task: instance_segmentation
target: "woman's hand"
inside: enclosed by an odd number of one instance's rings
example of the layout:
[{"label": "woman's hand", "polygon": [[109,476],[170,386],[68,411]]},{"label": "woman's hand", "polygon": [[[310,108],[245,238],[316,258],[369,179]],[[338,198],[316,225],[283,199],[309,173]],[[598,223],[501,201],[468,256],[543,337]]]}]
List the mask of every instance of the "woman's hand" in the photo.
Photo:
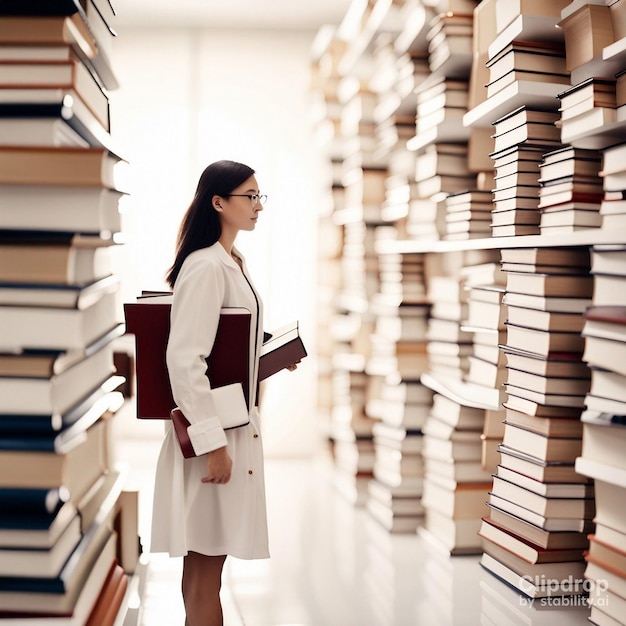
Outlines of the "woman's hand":
[{"label": "woman's hand", "polygon": [[232,461],[228,453],[226,445],[207,454],[207,475],[200,480],[204,483],[225,484],[230,480],[232,467]]},{"label": "woman's hand", "polygon": [[286,369],[290,371],[294,371],[297,369],[297,365],[301,362],[299,359],[298,361],[286,367]]}]

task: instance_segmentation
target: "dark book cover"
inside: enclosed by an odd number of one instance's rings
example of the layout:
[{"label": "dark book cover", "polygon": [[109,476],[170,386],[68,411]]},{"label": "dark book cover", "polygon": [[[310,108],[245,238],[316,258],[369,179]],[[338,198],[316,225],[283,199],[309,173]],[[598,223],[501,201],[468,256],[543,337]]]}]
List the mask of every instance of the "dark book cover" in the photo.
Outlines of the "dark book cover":
[{"label": "dark book cover", "polygon": [[297,322],[294,323],[283,327],[271,334],[268,340],[264,342],[261,352],[259,367],[259,381],[266,379],[281,370],[297,362],[308,355],[299,333],[299,328]]},{"label": "dark book cover", "polygon": [[[149,298],[144,298],[141,303],[126,303],[124,307],[127,332],[135,335],[136,357],[137,418],[145,418],[168,419],[172,410],[176,404],[172,395],[166,363],[166,350],[170,326],[170,314],[171,304],[167,302],[148,302]],[[207,360],[207,375],[213,387],[218,387],[237,382],[242,382],[246,402],[249,406],[249,343],[251,314],[244,309],[231,309],[238,312],[234,314],[223,313],[220,318],[216,338],[211,354]]]}]

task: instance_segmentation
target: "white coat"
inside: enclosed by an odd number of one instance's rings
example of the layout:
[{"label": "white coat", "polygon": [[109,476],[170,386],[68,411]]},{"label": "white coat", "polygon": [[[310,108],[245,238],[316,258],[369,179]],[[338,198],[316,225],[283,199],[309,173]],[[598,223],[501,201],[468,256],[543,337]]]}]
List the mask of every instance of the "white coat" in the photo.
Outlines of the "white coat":
[{"label": "white coat", "polygon": [[[190,439],[198,455],[226,445],[233,464],[231,478],[227,484],[201,483],[207,471],[206,455],[184,460],[169,420],[157,464],[151,536],[151,552],[168,552],[172,556],[184,556],[190,550],[207,555],[230,555],[244,559],[265,558],[269,556],[261,434],[256,399],[259,353],[263,338],[261,301],[252,284],[242,257],[243,267],[239,266],[219,243],[194,252],[187,257],[176,280],[171,315],[171,327],[167,350],[167,363],[174,400],[190,422]],[[206,357],[210,354],[215,337],[220,311],[224,307],[244,307],[251,311],[250,370],[250,425],[225,431],[215,411],[210,384],[206,374]]]}]

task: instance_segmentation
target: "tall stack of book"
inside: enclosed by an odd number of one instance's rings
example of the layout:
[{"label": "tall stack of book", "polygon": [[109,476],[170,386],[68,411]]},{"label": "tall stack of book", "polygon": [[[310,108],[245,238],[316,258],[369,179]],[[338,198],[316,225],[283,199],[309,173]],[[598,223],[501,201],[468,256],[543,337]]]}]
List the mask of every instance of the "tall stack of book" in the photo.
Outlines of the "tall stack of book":
[{"label": "tall stack of book", "polygon": [[[507,335],[504,350],[507,361],[505,430],[500,451],[500,460],[489,497],[490,514],[483,521],[480,533],[484,540],[483,565],[494,574],[530,597],[558,596],[581,592],[584,568],[583,553],[594,512],[593,488],[587,478],[574,472],[574,463],[582,447],[580,416],[590,384],[589,372],[582,360],[582,313],[590,302],[593,285],[589,270],[588,248],[528,249],[502,251],[503,259],[507,259],[505,303],[507,311]],[[579,582],[577,587],[558,583],[570,576]],[[545,580],[558,581],[552,589],[547,586]]]},{"label": "tall stack of book", "polygon": [[[378,146],[374,113],[378,96],[369,86],[369,72],[365,72],[357,79],[345,77],[343,67],[352,63],[353,49],[347,45],[342,47],[337,59],[338,84],[340,153],[335,163],[340,174],[342,208],[333,212],[333,221],[341,227],[340,290],[335,294],[332,328],[337,341],[331,363],[332,373],[332,403],[329,435],[331,439],[336,471],[334,477],[337,488],[352,502],[359,505],[364,503],[367,493],[367,483],[371,477],[374,457],[372,427],[375,421],[366,412],[367,398],[376,392],[376,382],[366,375],[365,366],[371,350],[370,337],[374,330],[375,317],[369,309],[369,298],[378,292],[379,275],[378,258],[375,249],[376,229],[381,223],[381,206],[385,198],[386,167],[378,162],[376,152]],[[338,29],[347,29],[349,20],[358,31],[371,16],[371,10],[364,8],[362,16],[353,16]]]},{"label": "tall stack of book", "polygon": [[[375,61],[378,53],[382,57],[370,81],[378,96],[375,114],[379,161],[387,163],[386,197],[382,210],[383,221],[396,225],[398,239],[411,236],[411,223],[410,206],[417,193],[415,179],[415,152],[409,149],[407,143],[415,135],[415,92],[429,73],[428,60],[425,45],[420,39],[427,27],[425,18],[417,25],[400,18],[400,31],[393,33],[383,33],[378,39],[383,41],[374,53]],[[404,3],[400,9],[405,10]]]},{"label": "tall stack of book", "polygon": [[468,358],[472,348],[472,333],[461,329],[461,323],[466,316],[467,302],[467,293],[463,288],[462,283],[456,276],[431,276],[428,285],[428,300],[431,304],[431,308],[426,337],[428,341],[427,349],[429,358],[429,372],[436,376],[456,380],[462,380],[467,372],[469,365]]},{"label": "tall stack of book", "polygon": [[432,76],[423,82],[417,94],[416,121],[416,136],[410,140],[408,146],[417,151],[417,156],[414,177],[416,184],[416,195],[411,215],[414,232],[428,234],[418,225],[428,221],[432,233],[433,225],[440,227],[437,238],[445,234],[447,230],[445,201],[446,195],[475,187],[475,176],[468,170],[466,158],[466,135],[461,122],[462,116],[467,109],[467,81],[455,80],[444,77],[436,78]]},{"label": "tall stack of book", "polygon": [[494,207],[492,213],[492,237],[539,234],[540,213],[538,209],[540,188],[538,166],[544,153],[561,147],[560,130],[554,125],[559,117],[558,111],[542,110],[523,105],[493,122],[494,130],[494,151],[495,187],[493,191]]},{"label": "tall stack of book", "polygon": [[117,541],[113,528],[123,481],[111,462],[109,422],[124,400],[117,390],[122,380],[115,374],[113,340],[122,334],[119,278],[113,274],[115,242],[122,228],[119,203],[123,193],[119,169],[125,164],[111,144],[108,90],[117,86],[109,61],[112,35],[104,20],[115,19],[109,3],[89,1],[48,3],[4,2],[0,19],[0,159],[0,392],[1,540],[0,605],[5,616],[45,619],[71,615],[77,623],[85,623],[101,602],[111,603],[111,616],[120,608],[128,578],[116,563]]},{"label": "tall stack of book", "polygon": [[604,193],[600,207],[601,225],[604,230],[623,230],[626,223],[626,163],[624,159],[626,152],[624,142],[615,146],[608,147],[602,151],[602,170],[599,174],[602,176]]},{"label": "tall stack of book", "polygon": [[[441,12],[432,19],[425,34],[430,74],[420,85],[416,92],[416,121],[415,136],[407,145],[418,154],[414,177],[416,184],[416,195],[410,214],[413,236],[434,236],[438,238],[446,232],[445,213],[445,199],[448,194],[475,187],[475,176],[468,171],[463,146],[468,137],[468,131],[463,127],[462,118],[467,109],[468,85],[466,76],[471,64],[472,48],[472,11],[475,3],[450,1],[446,12]],[[437,226],[437,232],[433,233],[433,225]]]},{"label": "tall stack of book", "polygon": [[[471,128],[469,154],[472,167],[494,172],[491,236],[539,234],[539,172],[538,167],[543,152],[560,147],[560,135],[553,123],[558,119],[556,95],[570,84],[566,68],[562,33],[556,28],[561,8],[568,0],[541,4],[534,2],[503,2],[499,0],[483,0],[475,13],[475,53],[471,79],[471,108],[464,118],[464,123]],[[493,166],[483,160],[487,153]],[[488,126],[494,126],[494,132],[488,134]]]},{"label": "tall stack of book", "polygon": [[626,333],[626,299],[624,295],[626,252],[624,246],[594,246],[591,255],[591,266],[595,285],[592,305],[586,309],[583,332],[585,347],[583,358],[591,368],[591,387],[585,401],[586,409],[582,414],[583,442],[581,455],[576,461],[576,468],[579,473],[594,479],[596,495],[595,529],[590,539],[585,576],[594,583],[591,587],[591,618],[594,624],[625,623],[623,609],[626,597],[624,557],[626,550],[626,533],[623,504],[626,493],[626,466],[622,457],[626,438],[626,397],[624,390],[626,371],[624,364]]},{"label": "tall stack of book", "polygon": [[[612,401],[615,412],[601,412],[587,409],[582,415],[583,433],[583,452],[576,462],[577,472],[594,479],[596,504],[595,527],[589,538],[589,547],[585,555],[586,564],[585,573],[591,608],[590,620],[595,624],[625,624],[624,609],[626,598],[626,530],[624,505],[626,490],[626,465],[623,458],[623,450],[626,443],[626,424],[624,420],[626,401]],[[614,378],[619,375],[623,379],[625,374],[611,373]]]},{"label": "tall stack of book", "polygon": [[540,228],[542,234],[550,234],[572,232],[576,230],[599,227],[601,223],[600,208],[603,195],[601,179],[599,177],[601,158],[599,151],[578,149],[571,146],[567,146],[544,154],[540,165],[541,175],[539,181],[541,185],[539,207],[541,211]]},{"label": "tall stack of book", "polygon": [[312,47],[311,89],[314,102],[312,108],[313,122],[320,155],[320,166],[324,181],[322,188],[325,192],[319,216],[318,259],[320,270],[318,274],[318,307],[317,311],[318,327],[318,409],[327,438],[333,401],[332,382],[332,358],[337,345],[333,333],[329,333],[335,314],[334,304],[341,287],[341,269],[340,265],[343,237],[343,228],[333,217],[344,208],[344,189],[341,179],[341,157],[343,153],[340,133],[341,107],[338,97],[339,74],[338,63],[345,48],[345,42],[339,39],[335,27],[324,27],[318,32]]},{"label": "tall stack of book", "polygon": [[[366,366],[367,373],[380,379],[379,396],[368,400],[367,413],[381,420],[373,425],[375,457],[373,471],[374,479],[369,483],[367,507],[370,513],[390,531],[414,532],[423,515],[421,503],[423,466],[421,457],[422,429],[432,401],[432,392],[420,383],[420,375],[427,370],[426,336],[429,307],[426,302],[424,283],[424,255],[382,256],[381,291],[373,300],[372,307],[376,315],[375,333],[372,337],[372,354]],[[398,293],[397,286],[403,286],[405,291]],[[408,286],[415,286],[414,290],[408,292]]]},{"label": "tall stack of book", "polygon": [[[497,449],[502,439],[504,427],[503,422],[504,418],[502,404],[505,395],[503,385],[506,377],[505,360],[500,347],[504,343],[505,333],[505,311],[502,305],[502,298],[504,291],[505,275],[498,261],[466,266],[459,271],[464,280],[463,286],[467,293],[467,315],[462,324],[463,329],[473,333],[472,350],[468,357],[469,365],[463,380],[481,390],[484,398],[494,408],[486,409],[482,435],[482,464],[484,469],[491,472],[495,471],[498,459]],[[500,256],[495,250],[493,256]]]},{"label": "tall stack of book", "polygon": [[473,333],[460,327],[467,317],[467,292],[459,272],[467,264],[477,265],[487,260],[489,253],[478,252],[448,258],[444,274],[430,277],[428,290],[431,312],[427,336],[428,340],[429,367],[428,375],[422,379],[435,390],[433,406],[424,426],[423,454],[425,462],[424,495],[422,501],[425,508],[425,519],[422,534],[449,554],[479,553],[481,540],[476,536],[490,484],[489,475],[481,465],[482,450],[481,435],[484,424],[485,411],[484,394],[477,400],[466,398],[464,380],[469,367]]},{"label": "tall stack of book", "polygon": [[422,503],[425,510],[424,525],[417,531],[447,554],[478,554],[481,549],[480,539],[477,535],[481,518],[485,513],[485,503],[490,486],[489,473],[483,469],[481,461],[481,436],[484,420],[484,409],[461,403],[436,392],[433,401],[433,405],[423,429],[424,434],[422,450],[425,471]]}]

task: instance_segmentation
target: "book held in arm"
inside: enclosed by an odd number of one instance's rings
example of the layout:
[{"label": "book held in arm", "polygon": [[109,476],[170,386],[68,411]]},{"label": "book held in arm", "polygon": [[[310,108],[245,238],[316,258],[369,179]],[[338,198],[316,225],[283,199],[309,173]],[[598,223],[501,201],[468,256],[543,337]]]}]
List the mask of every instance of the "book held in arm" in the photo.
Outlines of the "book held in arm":
[{"label": "book held in arm", "polygon": [[[125,303],[124,308],[128,333],[135,334],[136,348],[137,392],[137,418],[171,418],[185,458],[196,456],[187,433],[189,423],[182,411],[175,406],[170,385],[165,358],[169,329],[172,293],[157,293],[139,298],[136,303]],[[214,390],[214,395],[219,415],[230,415],[233,419],[223,426],[227,429],[243,426],[248,423],[249,395],[249,357],[251,312],[243,308],[222,308],[215,341],[211,353],[207,359],[207,375]],[[299,361],[308,354],[299,335],[298,322],[293,322],[271,333],[263,346],[259,361],[259,382],[279,371]],[[247,407],[234,406],[234,394],[228,392],[230,387],[241,383]]]}]

